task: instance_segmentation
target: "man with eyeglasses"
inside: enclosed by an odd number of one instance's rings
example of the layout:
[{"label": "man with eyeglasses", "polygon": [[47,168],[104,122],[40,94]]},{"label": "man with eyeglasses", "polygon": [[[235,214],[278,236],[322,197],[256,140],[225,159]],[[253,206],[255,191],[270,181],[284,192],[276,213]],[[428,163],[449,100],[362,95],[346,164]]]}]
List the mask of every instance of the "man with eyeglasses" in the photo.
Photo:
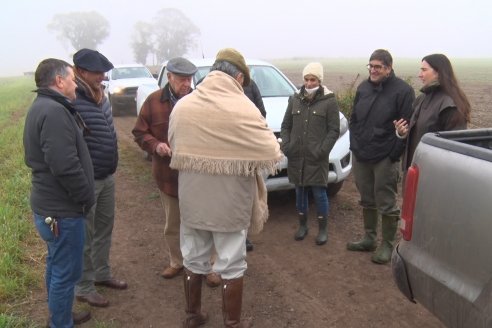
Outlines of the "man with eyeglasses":
[{"label": "man with eyeglasses", "polygon": [[[407,120],[412,116],[412,104],[415,98],[414,92],[411,86],[400,78],[396,77],[392,65],[392,56],[387,50],[379,49],[372,53],[367,67],[369,71],[369,78],[361,83],[357,89],[350,121],[350,140],[353,157],[353,169],[356,185],[360,193],[365,235],[361,241],[347,243],[347,249],[351,251],[375,251],[371,259],[374,263],[383,264],[389,262],[394,245],[400,210],[397,203],[397,185],[400,175],[398,163],[405,147],[404,142],[396,136],[392,121],[401,117]],[[376,250],[377,229],[379,215],[381,215],[382,233],[382,242]]]}]

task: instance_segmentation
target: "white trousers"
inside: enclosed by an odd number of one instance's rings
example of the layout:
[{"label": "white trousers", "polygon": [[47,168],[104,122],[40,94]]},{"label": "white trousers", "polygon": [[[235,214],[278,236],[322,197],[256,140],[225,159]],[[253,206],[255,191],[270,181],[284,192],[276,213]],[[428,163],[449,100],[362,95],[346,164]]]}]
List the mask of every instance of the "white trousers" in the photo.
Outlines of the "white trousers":
[{"label": "white trousers", "polygon": [[[223,279],[234,279],[242,277],[247,268],[246,257],[246,249],[245,244],[247,231],[243,230],[235,232],[219,232],[196,229],[188,227],[182,222],[180,228],[180,243],[183,260],[183,265],[189,270],[196,274],[202,274],[206,275],[212,271],[219,273]],[[215,245],[217,256],[212,268],[210,259]]]}]

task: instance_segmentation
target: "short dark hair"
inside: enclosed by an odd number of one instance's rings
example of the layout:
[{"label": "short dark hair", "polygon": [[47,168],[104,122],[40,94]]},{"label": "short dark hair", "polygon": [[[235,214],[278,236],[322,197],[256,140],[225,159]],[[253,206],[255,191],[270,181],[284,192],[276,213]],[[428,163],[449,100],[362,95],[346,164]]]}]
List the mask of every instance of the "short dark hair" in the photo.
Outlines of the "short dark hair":
[{"label": "short dark hair", "polygon": [[382,62],[385,66],[389,66],[392,67],[393,61],[391,54],[387,50],[383,49],[377,49],[372,53],[370,57],[370,61],[374,60],[378,60]]},{"label": "short dark hair", "polygon": [[69,73],[67,68],[73,66],[62,60],[53,58],[49,58],[41,61],[38,66],[35,72],[35,83],[38,88],[47,87],[54,85],[56,77],[59,75],[65,78]]}]

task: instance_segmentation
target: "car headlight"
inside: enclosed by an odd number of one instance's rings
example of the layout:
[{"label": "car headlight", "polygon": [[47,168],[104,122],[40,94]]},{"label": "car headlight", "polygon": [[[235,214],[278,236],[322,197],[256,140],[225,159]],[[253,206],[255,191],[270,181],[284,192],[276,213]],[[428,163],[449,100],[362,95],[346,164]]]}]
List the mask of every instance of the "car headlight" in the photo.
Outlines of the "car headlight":
[{"label": "car headlight", "polygon": [[348,120],[343,116],[340,120],[340,137],[345,134],[348,130]]},{"label": "car headlight", "polygon": [[123,88],[121,87],[116,87],[113,89],[113,93],[115,94],[119,94],[123,92]]}]

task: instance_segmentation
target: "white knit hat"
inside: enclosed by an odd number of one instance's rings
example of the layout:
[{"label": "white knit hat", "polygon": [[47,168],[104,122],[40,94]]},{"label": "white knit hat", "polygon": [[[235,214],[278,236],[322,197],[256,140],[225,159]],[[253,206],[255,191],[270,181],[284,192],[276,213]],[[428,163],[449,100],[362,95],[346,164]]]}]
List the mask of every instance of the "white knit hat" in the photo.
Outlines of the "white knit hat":
[{"label": "white knit hat", "polygon": [[307,64],[303,70],[303,78],[308,75],[312,75],[316,77],[321,83],[323,80],[323,66],[318,62],[313,62],[308,64]]}]

